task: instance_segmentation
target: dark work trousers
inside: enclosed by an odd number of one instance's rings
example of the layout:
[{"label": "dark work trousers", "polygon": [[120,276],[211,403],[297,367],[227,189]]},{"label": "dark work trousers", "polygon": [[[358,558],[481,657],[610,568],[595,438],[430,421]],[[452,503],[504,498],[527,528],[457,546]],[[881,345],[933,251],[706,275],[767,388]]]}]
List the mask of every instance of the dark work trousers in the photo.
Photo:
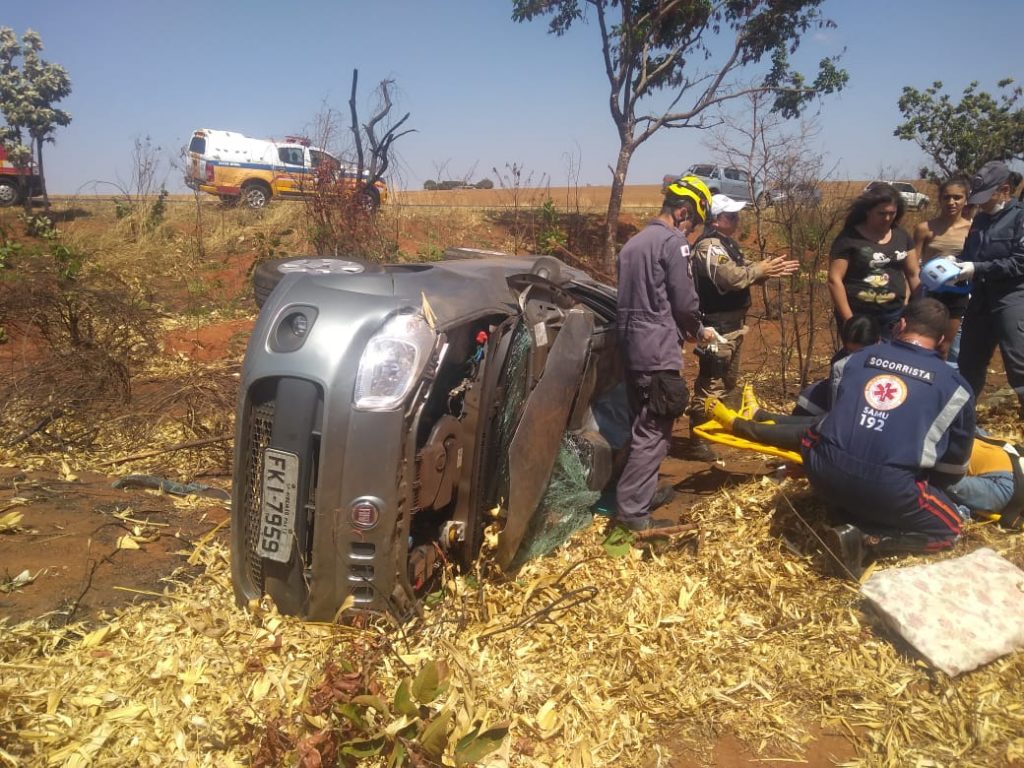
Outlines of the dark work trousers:
[{"label": "dark work trousers", "polygon": [[[688,410],[690,425],[701,424],[706,420],[704,411],[706,400],[713,396],[721,400],[735,390],[740,374],[742,335],[726,346],[721,347],[715,352],[707,350],[699,355],[698,372],[694,385],[694,390]],[[723,335],[739,330],[744,325],[746,309],[733,312],[710,314],[705,317],[704,326],[713,328]]]},{"label": "dark work trousers", "polygon": [[616,488],[617,518],[622,520],[642,518],[650,513],[650,505],[657,488],[659,468],[668,453],[674,421],[671,417],[654,416],[648,413],[646,392],[651,378],[649,374],[627,371],[626,379],[631,411],[633,415],[628,455]]},{"label": "dark work trousers", "polygon": [[980,397],[986,381],[987,369],[997,344],[1000,348],[1008,382],[1016,393],[1020,404],[1022,418],[1024,418],[1024,287],[993,300],[982,293],[974,293],[964,315],[958,361],[960,372],[973,389],[976,401]]},{"label": "dark work trousers", "polygon": [[811,435],[804,439],[801,452],[806,474],[814,491],[830,503],[838,507],[848,522],[860,528],[866,533],[878,536],[897,536],[902,533],[921,533],[927,537],[926,551],[945,549],[956,543],[961,531],[961,519],[955,506],[943,491],[918,478],[912,470],[861,461]]},{"label": "dark work trousers", "polygon": [[[758,414],[762,421],[756,421],[738,418],[733,422],[732,429],[733,434],[748,440],[796,452],[800,450],[801,441],[807,430],[821,420],[822,416],[799,416],[779,414]],[[764,423],[769,420],[775,423]]]}]

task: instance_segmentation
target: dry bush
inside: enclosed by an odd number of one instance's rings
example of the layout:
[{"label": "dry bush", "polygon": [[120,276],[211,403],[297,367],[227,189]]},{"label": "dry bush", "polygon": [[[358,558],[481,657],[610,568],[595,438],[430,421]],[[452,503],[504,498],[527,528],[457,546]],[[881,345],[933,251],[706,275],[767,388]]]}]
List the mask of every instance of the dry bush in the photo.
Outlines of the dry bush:
[{"label": "dry bush", "polygon": [[385,230],[378,225],[377,212],[380,202],[378,190],[371,186],[365,186],[329,163],[320,163],[312,177],[310,192],[303,199],[308,239],[316,256],[353,256],[370,261],[380,262],[392,259],[397,251],[396,243],[384,235]]},{"label": "dry bush", "polygon": [[212,364],[175,363],[154,365],[135,378],[132,410],[112,424],[102,440],[110,453],[123,456],[150,449],[162,449],[184,444],[197,443],[194,449],[159,454],[131,465],[132,470],[151,470],[155,466],[178,477],[194,477],[206,474],[222,475],[230,473],[234,414],[238,393],[238,378],[241,362],[236,358]]},{"label": "dry bush", "polygon": [[30,270],[26,268],[0,282],[0,304],[3,308],[3,322],[12,336],[21,339],[25,349],[20,362],[13,363],[0,388],[0,420],[9,446],[31,439],[37,445],[86,447],[93,442],[100,422],[128,407],[132,394],[131,379],[133,370],[155,352],[155,316],[150,306],[117,275],[100,269],[85,271],[75,279],[65,279],[51,269]]},{"label": "dry bush", "polygon": [[505,250],[508,246],[504,232],[490,224],[486,211],[477,208],[445,205],[409,204],[397,203],[385,205],[378,214],[377,224],[388,237],[398,243],[400,259],[410,261],[429,261],[441,259],[445,249],[452,247],[470,247],[491,250]]}]

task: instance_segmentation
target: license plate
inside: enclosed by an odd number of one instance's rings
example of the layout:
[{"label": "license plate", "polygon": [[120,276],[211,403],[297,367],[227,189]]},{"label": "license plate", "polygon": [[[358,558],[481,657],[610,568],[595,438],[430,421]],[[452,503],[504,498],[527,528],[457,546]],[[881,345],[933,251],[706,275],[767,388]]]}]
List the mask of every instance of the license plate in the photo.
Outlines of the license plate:
[{"label": "license plate", "polygon": [[259,553],[262,557],[283,563],[287,563],[291,555],[297,504],[299,459],[297,455],[268,447],[264,454],[262,508],[262,522],[259,546]]}]

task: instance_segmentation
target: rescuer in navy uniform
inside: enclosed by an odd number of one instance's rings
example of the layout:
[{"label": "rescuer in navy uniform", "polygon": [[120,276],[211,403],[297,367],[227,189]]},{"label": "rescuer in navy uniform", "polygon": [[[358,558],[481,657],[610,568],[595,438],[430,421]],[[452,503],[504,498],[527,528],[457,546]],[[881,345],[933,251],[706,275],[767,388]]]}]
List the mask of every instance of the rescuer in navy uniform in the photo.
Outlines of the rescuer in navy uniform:
[{"label": "rescuer in navy uniform", "polygon": [[669,521],[652,519],[659,468],[667,454],[675,419],[685,412],[689,393],[681,374],[683,362],[681,348],[684,338],[708,343],[714,333],[702,325],[698,298],[694,287],[690,264],[690,247],[686,236],[692,227],[707,220],[711,202],[710,192],[699,178],[686,175],[666,187],[660,214],[624,245],[618,257],[617,330],[626,370],[626,383],[632,419],[628,456],[616,488],[617,519],[620,524],[636,532],[674,525]]},{"label": "rescuer in navy uniform", "polygon": [[961,516],[942,488],[966,474],[975,432],[974,396],[965,379],[942,359],[937,350],[948,324],[948,310],[938,300],[923,298],[909,303],[895,327],[895,341],[870,346],[848,357],[839,370],[833,369],[834,400],[831,411],[803,437],[801,449],[805,470],[814,490],[839,507],[847,523],[829,530],[826,542],[852,577],[860,578],[865,556],[942,550],[955,544],[961,532]]}]

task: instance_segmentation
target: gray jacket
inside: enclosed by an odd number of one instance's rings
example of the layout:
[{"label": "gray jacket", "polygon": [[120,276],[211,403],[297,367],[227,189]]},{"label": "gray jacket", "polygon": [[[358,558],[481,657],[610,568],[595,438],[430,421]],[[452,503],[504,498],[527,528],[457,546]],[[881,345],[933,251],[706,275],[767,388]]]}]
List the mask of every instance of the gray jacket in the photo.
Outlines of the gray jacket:
[{"label": "gray jacket", "polygon": [[681,370],[683,365],[681,345],[683,338],[695,339],[701,331],[700,310],[689,261],[689,244],[684,234],[656,218],[626,243],[618,256],[618,289],[617,326],[627,369],[636,371]]}]

